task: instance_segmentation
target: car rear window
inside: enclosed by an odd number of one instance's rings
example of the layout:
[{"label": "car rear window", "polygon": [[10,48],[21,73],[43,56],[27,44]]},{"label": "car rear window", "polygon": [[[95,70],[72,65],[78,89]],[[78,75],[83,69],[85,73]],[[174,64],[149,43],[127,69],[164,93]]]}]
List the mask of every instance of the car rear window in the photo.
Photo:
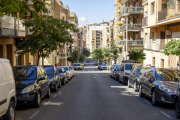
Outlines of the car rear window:
[{"label": "car rear window", "polygon": [[46,70],[47,75],[54,75],[54,67],[52,66],[44,66],[45,72]]},{"label": "car rear window", "polygon": [[63,73],[63,72],[62,68],[57,68],[59,72],[59,73]]},{"label": "car rear window", "polygon": [[64,71],[68,71],[69,70],[68,67],[62,67],[66,70]]},{"label": "car rear window", "polygon": [[125,64],[125,70],[132,70],[132,68],[133,64]]}]

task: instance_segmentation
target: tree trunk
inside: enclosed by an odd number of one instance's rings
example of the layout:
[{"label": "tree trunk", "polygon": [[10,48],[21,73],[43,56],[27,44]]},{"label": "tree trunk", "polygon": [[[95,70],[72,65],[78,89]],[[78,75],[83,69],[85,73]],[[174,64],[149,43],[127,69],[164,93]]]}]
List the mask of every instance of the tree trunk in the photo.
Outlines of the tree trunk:
[{"label": "tree trunk", "polygon": [[40,54],[39,56],[40,52],[38,52],[38,58],[37,65],[39,65],[39,64]]}]

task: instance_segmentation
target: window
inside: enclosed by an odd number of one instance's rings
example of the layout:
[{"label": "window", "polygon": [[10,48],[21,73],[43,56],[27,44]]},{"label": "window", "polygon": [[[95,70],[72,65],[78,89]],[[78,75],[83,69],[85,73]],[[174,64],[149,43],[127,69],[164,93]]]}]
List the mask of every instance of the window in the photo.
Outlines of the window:
[{"label": "window", "polygon": [[166,32],[162,31],[160,33],[160,39],[165,39],[165,33]]},{"label": "window", "polygon": [[164,68],[164,59],[161,59],[161,68]]},{"label": "window", "polygon": [[155,65],[155,57],[153,57],[152,60],[152,65],[156,66]]},{"label": "window", "polygon": [[91,33],[94,34],[94,32]]},{"label": "window", "polygon": [[145,12],[145,17],[148,17],[148,11]]},{"label": "window", "polygon": [[151,33],[152,37],[152,41],[155,41],[155,35],[154,34],[156,33],[153,32]]},{"label": "window", "polygon": [[92,46],[95,46],[95,44],[92,44]]},{"label": "window", "polygon": [[147,33],[145,33],[145,42],[147,42]]},{"label": "window", "polygon": [[155,12],[155,2],[151,3],[151,14],[154,14]]}]

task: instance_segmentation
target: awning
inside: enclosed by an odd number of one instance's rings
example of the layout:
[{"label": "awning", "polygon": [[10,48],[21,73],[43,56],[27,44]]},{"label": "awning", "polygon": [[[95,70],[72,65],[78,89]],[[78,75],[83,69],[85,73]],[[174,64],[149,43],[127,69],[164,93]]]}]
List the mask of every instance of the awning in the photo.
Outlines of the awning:
[{"label": "awning", "polygon": [[61,59],[62,59],[64,58],[60,56],[62,55],[57,55],[54,57]]}]

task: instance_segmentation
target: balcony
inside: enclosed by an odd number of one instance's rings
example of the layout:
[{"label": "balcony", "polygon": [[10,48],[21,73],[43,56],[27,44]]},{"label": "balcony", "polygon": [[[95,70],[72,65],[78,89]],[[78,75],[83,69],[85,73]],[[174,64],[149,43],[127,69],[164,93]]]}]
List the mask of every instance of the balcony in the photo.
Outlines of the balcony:
[{"label": "balcony", "polygon": [[[141,23],[139,24],[128,24],[128,31],[134,31],[135,29],[135,31],[143,29],[142,28],[142,24]],[[122,31],[126,30],[126,24],[121,26],[120,27],[120,31]]]},{"label": "balcony", "polygon": [[144,7],[125,7],[120,13],[120,15],[121,17],[126,16],[128,16],[130,14],[143,14],[144,10]]},{"label": "balcony", "polygon": [[142,5],[143,5],[149,0],[142,0]]},{"label": "balcony", "polygon": [[175,18],[180,17],[180,3],[170,6],[163,10],[158,12],[158,22],[166,20]]},{"label": "balcony", "polygon": [[142,19],[142,25],[143,27],[148,26],[148,17],[146,17]]},{"label": "balcony", "polygon": [[24,20],[16,19],[14,19],[16,24],[15,27],[15,35],[18,36],[24,36],[25,38],[25,26],[23,24]]},{"label": "balcony", "polygon": [[[127,42],[128,46],[143,46],[143,40],[128,40]],[[120,40],[120,45],[126,45],[126,40]]]}]

